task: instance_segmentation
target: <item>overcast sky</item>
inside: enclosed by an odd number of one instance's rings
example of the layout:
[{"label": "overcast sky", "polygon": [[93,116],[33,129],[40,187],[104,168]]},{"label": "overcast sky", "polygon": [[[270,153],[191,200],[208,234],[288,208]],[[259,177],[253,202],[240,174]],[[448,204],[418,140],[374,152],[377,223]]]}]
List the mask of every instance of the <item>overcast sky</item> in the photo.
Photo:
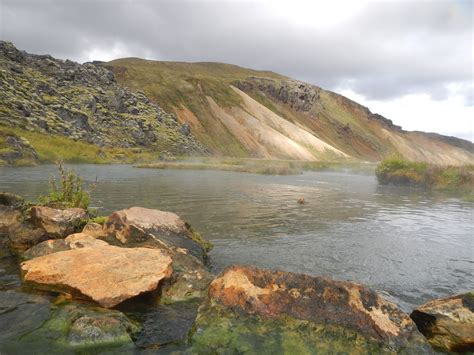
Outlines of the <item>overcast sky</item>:
[{"label": "overcast sky", "polygon": [[176,0],[172,1],[130,0],[0,0],[0,38],[14,42],[18,48],[34,53],[49,54],[82,62],[92,60],[110,60],[115,58],[131,56],[160,60],[195,61],[218,61],[259,69],[272,70],[344,94],[410,130],[432,131],[474,140],[473,27],[474,6],[472,1],[367,1],[363,0],[341,1],[281,0],[265,1],[224,1]]}]

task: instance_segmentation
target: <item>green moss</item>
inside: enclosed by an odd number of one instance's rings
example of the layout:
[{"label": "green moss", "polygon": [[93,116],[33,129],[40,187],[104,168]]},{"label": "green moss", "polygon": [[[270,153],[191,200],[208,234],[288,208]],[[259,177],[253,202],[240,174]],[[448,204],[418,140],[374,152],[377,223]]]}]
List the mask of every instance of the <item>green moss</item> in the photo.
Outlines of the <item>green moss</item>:
[{"label": "green moss", "polygon": [[108,217],[106,216],[98,216],[96,217],[95,217],[89,220],[89,222],[95,223],[99,224],[104,225]]},{"label": "green moss", "polygon": [[[364,354],[368,353],[387,354],[394,354],[398,351],[392,349],[388,346],[368,339],[356,332],[339,326],[331,325],[323,325],[303,320],[299,320],[289,317],[283,317],[276,319],[267,319],[256,316],[243,314],[226,309],[219,305],[214,304],[201,309],[191,336],[191,352],[200,354],[209,353],[282,354],[313,354],[326,353]],[[424,344],[408,344],[408,346],[421,351]]]}]

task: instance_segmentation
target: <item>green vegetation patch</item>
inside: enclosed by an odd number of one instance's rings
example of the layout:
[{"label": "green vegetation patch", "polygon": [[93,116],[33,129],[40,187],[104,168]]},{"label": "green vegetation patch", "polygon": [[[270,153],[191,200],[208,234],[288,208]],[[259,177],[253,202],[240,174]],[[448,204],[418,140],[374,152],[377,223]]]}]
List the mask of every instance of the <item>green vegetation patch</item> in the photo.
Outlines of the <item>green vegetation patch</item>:
[{"label": "green vegetation patch", "polygon": [[406,185],[437,189],[450,190],[458,190],[460,189],[473,192],[474,186],[474,166],[445,166],[431,165],[425,162],[417,162],[409,161],[398,155],[394,155],[380,162],[376,169],[376,175],[380,184]]}]

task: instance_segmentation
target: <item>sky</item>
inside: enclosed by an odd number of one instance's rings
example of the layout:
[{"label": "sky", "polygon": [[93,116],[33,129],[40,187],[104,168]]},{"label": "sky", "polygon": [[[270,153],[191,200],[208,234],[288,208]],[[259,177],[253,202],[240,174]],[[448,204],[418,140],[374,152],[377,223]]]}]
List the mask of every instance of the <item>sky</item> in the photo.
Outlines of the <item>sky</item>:
[{"label": "sky", "polygon": [[255,69],[270,70],[340,93],[368,107],[372,112],[381,114],[408,130],[420,130],[456,136],[474,141],[474,50],[473,35],[474,1],[444,0],[400,0],[396,1],[346,0],[319,1],[315,0],[207,0],[0,0],[0,38],[14,43],[19,48],[36,54],[50,54],[58,58],[78,61],[107,60],[130,56],[158,60],[183,61],[210,61],[230,63]]}]

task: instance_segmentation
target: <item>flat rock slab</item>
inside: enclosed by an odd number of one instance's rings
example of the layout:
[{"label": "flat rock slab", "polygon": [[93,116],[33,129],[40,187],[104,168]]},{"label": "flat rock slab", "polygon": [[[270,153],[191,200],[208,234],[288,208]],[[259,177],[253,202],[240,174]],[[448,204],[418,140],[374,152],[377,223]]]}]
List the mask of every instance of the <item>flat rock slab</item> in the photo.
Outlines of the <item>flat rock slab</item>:
[{"label": "flat rock slab", "polygon": [[82,248],[59,252],[39,257],[22,263],[21,268],[24,280],[35,284],[39,287],[49,286],[54,289],[69,291],[76,290],[95,301],[104,307],[110,308],[130,298],[146,292],[155,290],[163,279],[170,277],[172,270],[172,259],[166,253],[159,249],[137,248],[123,248],[106,245],[93,248]]}]

